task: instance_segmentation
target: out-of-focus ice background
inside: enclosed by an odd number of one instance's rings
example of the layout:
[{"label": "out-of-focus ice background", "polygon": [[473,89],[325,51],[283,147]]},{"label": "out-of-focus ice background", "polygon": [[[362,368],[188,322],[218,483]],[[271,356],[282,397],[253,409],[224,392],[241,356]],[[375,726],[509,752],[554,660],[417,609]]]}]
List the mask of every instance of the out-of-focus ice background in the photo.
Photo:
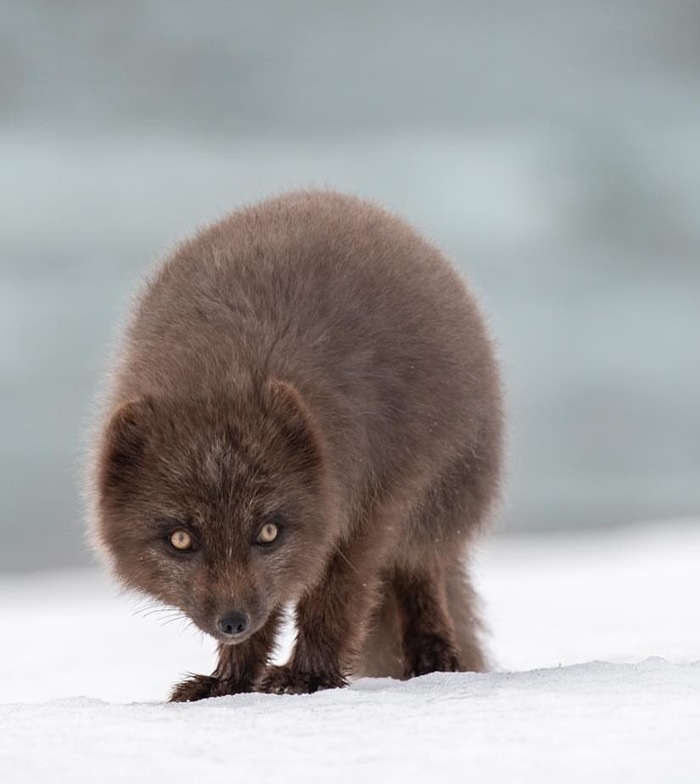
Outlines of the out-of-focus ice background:
[{"label": "out-of-focus ice background", "polygon": [[78,472],[91,402],[114,329],[141,272],[190,229],[246,201],[287,188],[314,185],[338,187],[380,201],[407,216],[450,253],[481,293],[500,345],[511,409],[511,481],[503,529],[561,531],[699,514],[700,500],[700,5],[694,0],[417,0],[329,3],[313,0],[106,2],[5,0],[0,12],[0,571],[85,564]]}]

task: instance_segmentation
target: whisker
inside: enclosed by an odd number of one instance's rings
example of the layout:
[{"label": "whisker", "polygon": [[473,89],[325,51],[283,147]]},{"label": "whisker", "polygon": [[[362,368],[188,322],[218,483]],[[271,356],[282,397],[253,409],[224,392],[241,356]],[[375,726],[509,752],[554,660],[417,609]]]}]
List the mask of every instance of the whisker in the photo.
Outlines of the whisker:
[{"label": "whisker", "polygon": [[335,551],[345,562],[358,576],[362,576],[360,572],[342,551],[339,545],[334,546]]},{"label": "whisker", "polygon": [[170,625],[174,623],[181,623],[185,622],[186,624],[187,619],[183,616],[175,616],[168,618],[164,619],[158,622],[160,627],[163,628]]}]

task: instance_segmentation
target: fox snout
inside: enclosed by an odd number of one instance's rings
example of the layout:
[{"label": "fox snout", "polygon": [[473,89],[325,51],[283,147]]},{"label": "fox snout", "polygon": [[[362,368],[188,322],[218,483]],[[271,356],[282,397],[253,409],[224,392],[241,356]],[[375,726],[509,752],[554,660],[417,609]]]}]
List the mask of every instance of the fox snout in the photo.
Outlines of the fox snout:
[{"label": "fox snout", "polygon": [[216,621],[216,625],[218,632],[233,643],[247,635],[251,625],[249,615],[245,612],[234,610],[223,615]]}]

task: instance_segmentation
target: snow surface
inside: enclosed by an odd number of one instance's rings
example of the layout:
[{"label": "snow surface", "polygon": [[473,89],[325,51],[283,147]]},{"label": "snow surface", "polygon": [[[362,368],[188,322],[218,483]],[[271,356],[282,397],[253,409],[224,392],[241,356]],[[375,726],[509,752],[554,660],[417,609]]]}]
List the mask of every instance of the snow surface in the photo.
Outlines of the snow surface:
[{"label": "snow surface", "polygon": [[177,705],[163,702],[170,686],[183,671],[211,671],[213,645],[197,633],[159,613],[134,615],[135,600],[116,594],[101,574],[87,571],[0,579],[0,782],[194,781],[319,782],[694,782],[700,781],[700,525],[690,521],[564,538],[495,538],[486,544],[478,560],[479,583],[490,624],[496,671],[488,674],[434,674],[408,682],[362,679],[346,689],[305,696],[243,695]]}]

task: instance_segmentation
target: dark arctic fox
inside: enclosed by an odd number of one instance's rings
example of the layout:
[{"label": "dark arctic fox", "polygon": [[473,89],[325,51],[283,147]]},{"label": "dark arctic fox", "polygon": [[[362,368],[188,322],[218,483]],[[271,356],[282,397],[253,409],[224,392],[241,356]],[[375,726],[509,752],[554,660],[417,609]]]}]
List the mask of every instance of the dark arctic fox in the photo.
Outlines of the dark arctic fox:
[{"label": "dark arctic fox", "polygon": [[[212,676],[193,676],[173,689],[172,700],[184,701],[251,690],[294,693],[341,686],[351,674],[412,677],[433,671],[483,670],[485,663],[468,569],[468,548],[495,508],[502,470],[502,399],[495,354],[475,301],[446,258],[403,221],[370,203],[331,192],[298,192],[241,209],[185,241],[151,276],[134,310],[113,369],[91,463],[92,529],[96,542],[123,584],[179,609],[218,642],[218,664]],[[281,667],[268,664],[284,605],[294,603],[298,637],[290,661]]]}]

